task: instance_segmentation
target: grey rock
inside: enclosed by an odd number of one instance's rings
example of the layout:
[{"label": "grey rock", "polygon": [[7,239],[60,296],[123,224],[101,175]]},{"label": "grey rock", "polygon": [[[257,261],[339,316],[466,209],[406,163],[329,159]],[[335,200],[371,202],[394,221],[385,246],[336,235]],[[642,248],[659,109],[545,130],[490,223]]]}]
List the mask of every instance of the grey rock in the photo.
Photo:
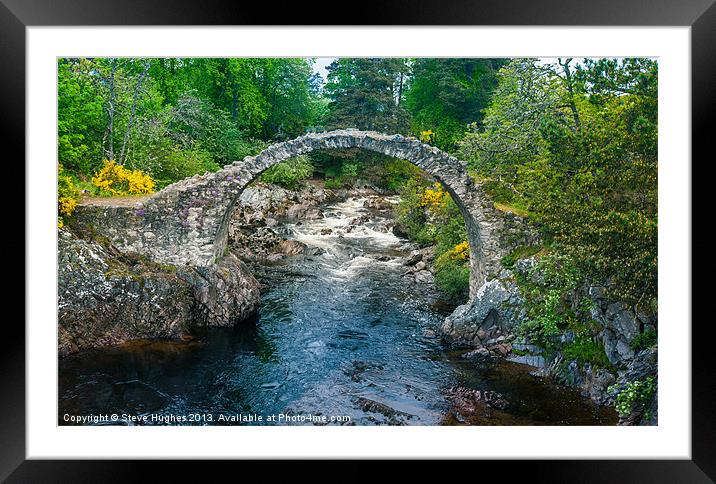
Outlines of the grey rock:
[{"label": "grey rock", "polygon": [[118,344],[134,339],[177,338],[190,331],[196,326],[225,326],[232,325],[250,316],[257,310],[260,298],[258,283],[238,259],[230,254],[211,266],[198,268],[163,265],[129,254],[119,252],[116,248],[80,238],[65,228],[58,231],[58,293],[59,355],[63,356],[83,349]]},{"label": "grey rock", "polygon": [[522,300],[518,287],[513,283],[495,279],[484,284],[473,298],[464,305],[458,307],[442,324],[441,331],[444,340],[450,343],[459,344],[475,344],[475,339],[482,340],[489,338],[484,344],[488,345],[497,343],[496,335],[500,333],[508,334],[524,320],[524,311],[521,307]]},{"label": "grey rock", "polygon": [[430,284],[434,283],[434,276],[429,271],[423,270],[422,271],[416,272],[414,278],[415,276],[415,281],[419,283]]},{"label": "grey rock", "polygon": [[507,360],[510,361],[535,367],[538,368],[546,368],[546,363],[544,357],[540,355],[533,355],[529,354],[525,355],[517,355],[513,353],[513,354],[508,357]]},{"label": "grey rock", "polygon": [[415,250],[410,253],[410,254],[406,260],[405,259],[404,265],[406,265],[411,266],[416,264],[422,260],[423,259],[423,255],[420,251],[416,250]]}]

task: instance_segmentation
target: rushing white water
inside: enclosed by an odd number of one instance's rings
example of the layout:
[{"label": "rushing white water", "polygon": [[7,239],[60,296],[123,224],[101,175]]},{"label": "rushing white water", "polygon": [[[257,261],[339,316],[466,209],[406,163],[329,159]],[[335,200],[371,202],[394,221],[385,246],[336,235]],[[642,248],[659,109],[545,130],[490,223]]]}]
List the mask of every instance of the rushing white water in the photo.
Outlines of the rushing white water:
[{"label": "rushing white water", "polygon": [[[295,256],[254,270],[267,287],[257,320],[243,323],[232,329],[211,329],[197,345],[154,344],[88,352],[64,359],[60,365],[60,414],[127,413],[140,416],[211,415],[211,421],[185,422],[146,419],[143,424],[325,424],[313,416],[340,417],[345,419],[328,423],[360,425],[439,425],[450,408],[444,389],[457,384],[479,389],[498,388],[512,404],[498,423],[600,423],[597,414],[577,396],[568,401],[560,389],[560,399],[553,398],[557,391],[523,372],[504,373],[505,363],[469,362],[445,351],[435,333],[446,313],[434,309],[440,297],[432,285],[419,283],[406,273],[405,258],[415,246],[391,233],[392,211],[366,208],[366,196],[323,207],[325,218],[282,225],[283,234],[320,250],[317,255]],[[270,415],[285,416],[274,422],[265,420]]]}]

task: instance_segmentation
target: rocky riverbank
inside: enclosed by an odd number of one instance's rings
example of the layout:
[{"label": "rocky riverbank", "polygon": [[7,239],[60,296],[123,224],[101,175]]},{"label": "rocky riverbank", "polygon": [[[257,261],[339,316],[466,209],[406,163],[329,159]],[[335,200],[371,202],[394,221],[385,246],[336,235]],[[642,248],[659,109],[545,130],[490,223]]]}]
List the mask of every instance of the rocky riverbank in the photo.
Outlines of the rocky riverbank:
[{"label": "rocky riverbank", "polygon": [[58,232],[58,352],[61,357],[86,349],[123,344],[132,340],[175,339],[190,340],[196,328],[208,326],[231,326],[252,316],[258,309],[260,302],[260,285],[246,264],[274,262],[284,257],[317,254],[321,250],[282,236],[279,221],[313,220],[324,217],[318,205],[352,196],[375,192],[369,188],[358,190],[327,190],[317,183],[304,183],[298,190],[287,190],[278,186],[256,183],[245,190],[230,223],[229,232],[229,249],[216,263],[206,267],[182,266],[156,263],[147,257],[117,249],[106,237],[98,234],[93,226],[82,217],[78,217]]},{"label": "rocky riverbank", "polygon": [[[502,358],[536,367],[535,375],[550,377],[558,383],[575,388],[598,404],[613,407],[618,404],[619,394],[649,380],[656,382],[658,370],[658,347],[655,341],[643,349],[637,341],[647,333],[656,331],[657,318],[634,310],[621,303],[608,300],[603,288],[585,287],[578,292],[591,300],[591,317],[597,328],[597,341],[602,347],[608,361],[599,364],[570,357],[564,349],[576,341],[575,332],[568,330],[554,338],[554,347],[549,351],[520,334],[519,328],[528,321],[525,297],[518,281],[529,279],[538,284],[541,276],[534,256],[515,261],[513,269],[504,269],[498,277],[487,282],[469,302],[457,308],[441,325],[441,336],[449,346],[465,348],[464,358]],[[620,425],[655,425],[658,419],[657,398],[653,397],[645,407],[636,404],[632,412],[621,414]],[[579,302],[576,298],[571,304],[575,307]],[[658,394],[655,386],[652,394]]]},{"label": "rocky riverbank", "polygon": [[76,226],[72,229],[64,228],[58,231],[58,352],[61,357],[85,349],[120,344],[139,339],[190,339],[193,330],[202,326],[229,326],[252,315],[258,308],[260,300],[258,283],[241,261],[229,253],[211,267],[179,267],[156,263],[146,258],[117,250],[108,240],[96,235],[87,227]]},{"label": "rocky riverbank", "polygon": [[[325,218],[323,208],[326,204],[351,198],[363,201],[364,211],[338,228],[326,226],[319,234],[323,237],[343,237],[367,224],[375,231],[400,235],[400,228],[393,225],[393,212],[397,199],[371,188],[328,190],[317,182],[305,182],[296,191],[258,182],[246,188],[229,223],[228,250],[214,265],[207,267],[176,266],[156,263],[145,257],[119,251],[105,238],[95,233],[90,225],[72,224],[59,232],[59,355],[65,356],[83,349],[119,344],[138,339],[191,339],[193,331],[202,326],[230,326],[251,316],[259,307],[261,286],[251,273],[256,267],[296,256],[314,256],[322,253],[321,244],[307,244],[286,233],[286,223],[297,226]],[[448,347],[462,348],[464,360],[501,358],[535,367],[534,374],[577,389],[598,404],[615,407],[620,393],[635,383],[657,376],[657,345],[641,348],[634,343],[643,334],[656,328],[656,318],[633,312],[622,304],[607,300],[603,288],[589,287],[582,290],[593,302],[591,317],[600,328],[598,339],[608,360],[607,366],[572,358],[560,349],[574,341],[575,333],[566,331],[558,337],[559,344],[548,351],[519,333],[519,328],[528,321],[524,291],[519,281],[540,279],[535,257],[526,257],[515,261],[481,287],[476,295],[446,318],[440,328],[439,335]],[[435,249],[429,246],[415,249],[398,261],[403,267],[403,277],[433,289]],[[621,424],[655,424],[657,420],[656,397],[647,408],[635,407],[636,411],[622,417]],[[463,403],[467,397],[458,391],[455,402]],[[516,222],[509,225],[513,232],[525,224]]]}]

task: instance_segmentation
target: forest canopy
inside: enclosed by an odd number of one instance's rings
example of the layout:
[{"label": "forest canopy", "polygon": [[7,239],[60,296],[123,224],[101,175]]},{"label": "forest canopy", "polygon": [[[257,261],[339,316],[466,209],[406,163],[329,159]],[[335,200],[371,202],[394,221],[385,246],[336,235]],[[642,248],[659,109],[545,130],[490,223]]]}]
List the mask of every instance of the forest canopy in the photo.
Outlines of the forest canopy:
[{"label": "forest canopy", "polygon": [[[70,216],[82,193],[101,196],[147,193],[192,175],[213,171],[273,144],[312,131],[352,127],[413,136],[466,160],[472,177],[485,188],[497,207],[523,215],[541,228],[545,252],[559,256],[559,267],[581,281],[607,286],[614,294],[644,310],[655,308],[657,291],[657,150],[658,64],[652,59],[465,59],[337,58],[328,65],[325,80],[314,67],[314,58],[165,58],[70,58],[58,60],[58,186],[60,215]],[[463,221],[445,193],[406,162],[352,151],[315,154],[267,171],[263,180],[291,187],[306,177],[321,176],[328,186],[347,186],[361,179],[403,194],[397,218],[409,238],[438,246],[438,282],[449,295],[465,296],[468,270]]]}]

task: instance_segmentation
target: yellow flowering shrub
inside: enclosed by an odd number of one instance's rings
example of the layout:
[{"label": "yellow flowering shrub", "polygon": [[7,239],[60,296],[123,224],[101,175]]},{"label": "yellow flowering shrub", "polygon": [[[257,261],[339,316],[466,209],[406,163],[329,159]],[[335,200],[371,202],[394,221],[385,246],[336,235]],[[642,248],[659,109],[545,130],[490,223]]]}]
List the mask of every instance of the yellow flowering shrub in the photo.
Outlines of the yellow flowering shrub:
[{"label": "yellow flowering shrub", "polygon": [[454,298],[462,298],[466,297],[469,291],[469,282],[470,266],[468,261],[470,253],[468,241],[463,241],[436,258],[435,265],[436,272],[435,277],[438,288],[449,297]]},{"label": "yellow flowering shrub", "polygon": [[444,207],[447,202],[449,196],[440,183],[435,183],[433,187],[425,189],[419,200],[419,206],[428,208],[430,210],[436,210]]},{"label": "yellow flowering shrub", "polygon": [[457,245],[450,251],[450,255],[453,259],[458,260],[468,260],[470,252],[468,241],[464,241]]},{"label": "yellow flowering shrub", "polygon": [[59,212],[64,215],[71,215],[74,211],[77,205],[77,200],[69,197],[62,197],[58,199],[59,205]]},{"label": "yellow flowering shrub", "polygon": [[80,196],[80,191],[77,187],[73,178],[69,175],[65,173],[64,168],[61,164],[58,164],[58,210],[59,214],[58,219],[58,228],[62,228],[64,224],[63,216],[70,216],[74,211]]},{"label": "yellow flowering shrub", "polygon": [[155,187],[155,181],[148,175],[139,170],[130,170],[112,160],[105,160],[103,166],[92,178],[92,183],[101,190],[117,196],[133,194],[144,194],[153,192]]},{"label": "yellow flowering shrub", "polygon": [[431,130],[421,131],[419,138],[422,143],[428,143],[432,142],[434,136],[434,132]]}]

